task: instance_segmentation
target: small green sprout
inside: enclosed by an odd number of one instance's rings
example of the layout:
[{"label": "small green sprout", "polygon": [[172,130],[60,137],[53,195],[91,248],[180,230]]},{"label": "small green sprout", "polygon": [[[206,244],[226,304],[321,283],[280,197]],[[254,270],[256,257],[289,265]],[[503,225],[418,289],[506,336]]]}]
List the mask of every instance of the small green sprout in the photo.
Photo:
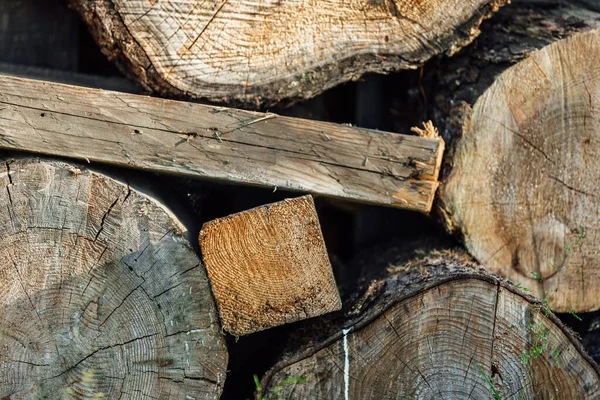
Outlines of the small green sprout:
[{"label": "small green sprout", "polygon": [[267,397],[263,397],[260,393],[262,393],[262,387],[259,379],[257,375],[253,376],[256,391],[259,393],[257,400],[280,399],[281,397],[281,393],[285,387],[289,385],[293,385],[303,383],[309,380],[305,377],[301,377],[289,376],[283,380],[270,391]]},{"label": "small green sprout", "polygon": [[257,375],[255,373],[253,376],[255,387],[256,392],[258,392],[259,393],[257,399],[258,400],[265,400],[265,398],[261,395],[262,391],[262,387],[260,383],[260,381]]},{"label": "small green sprout", "polygon": [[490,380],[485,373],[484,373],[479,365],[477,365],[477,368],[481,375],[482,375],[492,391],[496,400],[502,400],[501,396],[500,395]]},{"label": "small green sprout", "polygon": [[530,290],[528,288],[524,287],[520,284],[519,284],[514,288],[519,289],[525,292],[529,292]]},{"label": "small green sprout", "polygon": [[539,273],[535,272],[530,272],[531,275],[537,280],[542,281],[543,279],[542,277]]}]

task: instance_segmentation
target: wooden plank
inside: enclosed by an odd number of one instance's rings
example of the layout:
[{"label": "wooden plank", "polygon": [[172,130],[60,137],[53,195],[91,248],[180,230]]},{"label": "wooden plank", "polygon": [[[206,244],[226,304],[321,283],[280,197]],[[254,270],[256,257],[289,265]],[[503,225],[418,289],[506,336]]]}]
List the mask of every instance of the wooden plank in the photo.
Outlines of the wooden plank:
[{"label": "wooden plank", "polygon": [[11,77],[0,77],[0,148],[93,161],[159,172],[293,190],[357,201],[398,207],[428,213],[432,206],[444,145],[441,139],[378,132],[347,126],[220,107],[210,106]]},{"label": "wooden plank", "polygon": [[206,223],[202,228],[199,239],[203,257],[220,313],[223,329],[235,335],[243,335],[339,310],[341,303],[312,197],[305,196],[294,199],[290,199],[256,208]]}]

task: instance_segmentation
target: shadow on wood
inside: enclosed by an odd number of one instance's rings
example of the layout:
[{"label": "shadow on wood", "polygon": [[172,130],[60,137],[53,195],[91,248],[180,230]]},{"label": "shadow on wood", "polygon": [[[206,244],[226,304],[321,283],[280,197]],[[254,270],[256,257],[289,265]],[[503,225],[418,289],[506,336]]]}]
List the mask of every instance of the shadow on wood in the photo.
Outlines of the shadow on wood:
[{"label": "shadow on wood", "polygon": [[511,398],[536,399],[540,398],[593,399],[600,394],[600,369],[584,352],[569,330],[541,303],[520,291],[511,284],[489,274],[477,265],[461,250],[410,243],[369,254],[359,259],[366,274],[365,287],[354,299],[345,304],[344,312],[303,326],[303,335],[292,338],[294,345],[262,380],[263,399],[313,399],[328,398],[351,399],[424,399]]},{"label": "shadow on wood", "polygon": [[142,3],[122,0],[102,0],[91,3],[81,0],[71,0],[70,4],[80,12],[98,42],[125,72],[158,93],[171,96],[206,98],[212,101],[243,103],[250,106],[270,105],[283,100],[309,98],[342,82],[355,79],[367,72],[387,72],[416,67],[437,54],[454,53],[477,35],[480,22],[507,2],[503,0],[439,0],[349,1],[333,0],[313,2],[308,6],[292,1],[242,3],[214,0],[201,3],[173,0]]},{"label": "shadow on wood", "polygon": [[0,214],[0,246],[2,257],[0,265],[0,397],[34,398],[75,396],[88,398],[130,396],[173,398],[193,397],[211,399],[220,396],[225,378],[227,355],[206,276],[182,226],[167,210],[153,200],[107,177],[70,164],[32,159],[6,160],[0,178],[5,189],[0,192],[0,205],[6,212]]}]

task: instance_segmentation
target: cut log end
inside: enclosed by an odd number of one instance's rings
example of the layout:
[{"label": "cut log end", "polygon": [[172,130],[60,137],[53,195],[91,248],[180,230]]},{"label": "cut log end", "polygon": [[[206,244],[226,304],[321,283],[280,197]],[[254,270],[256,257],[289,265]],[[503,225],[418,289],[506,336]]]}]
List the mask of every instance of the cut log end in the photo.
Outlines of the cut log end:
[{"label": "cut log end", "polygon": [[135,2],[123,0],[102,0],[91,3],[83,0],[69,0],[80,11],[98,41],[110,56],[118,61],[130,75],[134,75],[145,86],[162,93],[189,96],[223,102],[235,101],[253,105],[274,103],[283,99],[312,97],[324,90],[342,82],[357,78],[367,72],[386,72],[418,66],[437,54],[454,52],[470,42],[477,35],[480,22],[508,1],[504,0],[430,0],[320,1],[305,7],[291,1],[239,3],[217,0],[201,3],[178,0]]},{"label": "cut log end", "polygon": [[318,398],[361,399],[378,399],[412,398],[425,399],[510,398],[531,399],[546,398],[593,399],[600,394],[600,371],[551,312],[532,298],[524,295],[507,282],[499,280],[473,265],[464,255],[450,251],[430,253],[402,264],[366,265],[368,269],[387,267],[389,278],[374,282],[360,299],[350,305],[346,314],[324,324],[330,332],[323,338],[318,332],[322,327],[315,326],[312,336],[305,337],[307,345],[295,353],[288,354],[263,379],[263,398],[268,399],[314,399]]},{"label": "cut log end", "polygon": [[339,310],[341,303],[326,250],[314,204],[310,195],[257,208],[204,224],[200,236],[203,257],[218,305],[223,327],[227,331],[237,335],[242,335]]},{"label": "cut log end", "polygon": [[596,116],[600,102],[600,30],[594,30],[562,40],[533,53],[529,57],[503,73],[489,89],[474,104],[469,123],[463,126],[463,135],[456,142],[451,172],[439,191],[448,224],[460,230],[471,253],[494,272],[513,280],[547,301],[554,310],[560,312],[585,312],[600,309],[600,255],[598,251],[600,230],[600,119]]},{"label": "cut log end", "polygon": [[151,398],[217,398],[222,391],[227,363],[227,353],[218,324],[214,305],[205,273],[189,244],[183,228],[175,218],[155,201],[103,175],[60,162],[31,159],[7,161],[0,175],[0,201],[3,212],[0,216],[0,366],[0,398],[118,398],[122,397]]}]

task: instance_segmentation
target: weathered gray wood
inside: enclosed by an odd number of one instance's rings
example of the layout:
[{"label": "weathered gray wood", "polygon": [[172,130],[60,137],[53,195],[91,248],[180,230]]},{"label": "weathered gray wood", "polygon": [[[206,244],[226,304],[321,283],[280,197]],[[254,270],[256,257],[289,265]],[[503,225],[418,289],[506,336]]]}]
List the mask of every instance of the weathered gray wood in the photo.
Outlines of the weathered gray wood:
[{"label": "weathered gray wood", "polygon": [[11,77],[0,77],[0,148],[68,157],[167,173],[309,192],[321,195],[429,212],[437,185],[437,178],[444,146],[440,139],[377,132],[335,124],[290,118],[281,116],[90,89]]},{"label": "weathered gray wood", "polygon": [[546,307],[517,289],[511,284],[487,273],[476,265],[462,250],[447,248],[416,247],[412,245],[381,249],[360,260],[361,266],[371,274],[378,272],[377,280],[369,280],[361,292],[345,304],[344,312],[303,326],[303,334],[262,380],[262,398],[267,400],[296,399],[308,400],[317,399],[451,399],[455,400],[480,399],[597,399],[600,394],[600,369],[584,352],[572,334]]},{"label": "weathered gray wood", "polygon": [[23,399],[59,398],[218,399],[222,391],[227,363],[227,354],[206,275],[182,225],[157,202],[110,178],[75,165],[33,159],[3,160],[0,175],[0,287],[0,398]]}]

